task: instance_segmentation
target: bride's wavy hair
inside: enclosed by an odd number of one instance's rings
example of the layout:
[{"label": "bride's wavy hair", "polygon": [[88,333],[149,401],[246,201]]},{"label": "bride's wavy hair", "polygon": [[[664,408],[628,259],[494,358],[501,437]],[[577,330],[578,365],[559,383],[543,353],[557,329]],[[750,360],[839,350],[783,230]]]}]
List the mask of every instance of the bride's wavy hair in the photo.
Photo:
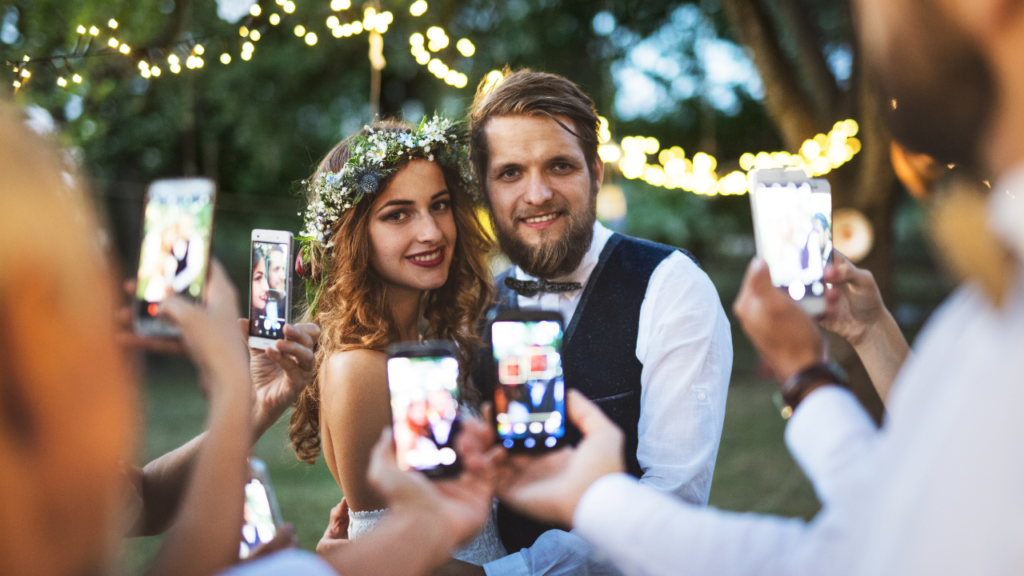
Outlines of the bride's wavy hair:
[{"label": "bride's wavy hair", "polygon": [[[316,354],[316,377],[298,398],[290,421],[289,438],[298,459],[312,464],[321,451],[320,422],[320,371],[329,357],[336,352],[357,349],[384,351],[389,344],[400,340],[399,331],[388,305],[388,288],[382,277],[372,266],[369,221],[374,199],[368,198],[342,213],[332,228],[333,247],[311,255],[311,268],[317,272],[323,267],[321,292],[315,316],[306,309],[303,320],[317,323],[322,330]],[[478,340],[474,325],[494,295],[486,258],[493,246],[478,217],[473,200],[458,167],[439,164],[449,191],[457,235],[447,281],[440,288],[426,292],[421,306],[426,338],[452,341],[457,344],[461,376],[459,385],[461,398],[473,402],[480,396],[468,381]],[[339,172],[351,156],[349,145],[353,137],[370,134],[365,128],[335,146],[321,161],[310,182],[323,172]],[[367,128],[377,131],[406,132],[414,127],[404,121],[385,120],[375,122]],[[401,163],[393,175],[381,181],[378,189],[383,191],[405,165]],[[315,192],[311,192],[310,202],[316,201]]]}]

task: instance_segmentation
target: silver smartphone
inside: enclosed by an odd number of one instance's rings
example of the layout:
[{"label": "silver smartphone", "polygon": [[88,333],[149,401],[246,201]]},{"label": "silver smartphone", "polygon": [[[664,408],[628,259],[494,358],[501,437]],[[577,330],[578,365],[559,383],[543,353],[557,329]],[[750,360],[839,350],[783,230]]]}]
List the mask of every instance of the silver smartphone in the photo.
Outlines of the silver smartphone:
[{"label": "silver smartphone", "polygon": [[751,170],[750,177],[751,203],[757,252],[768,264],[773,284],[785,290],[807,313],[817,316],[825,311],[824,267],[832,261],[832,203],[830,186],[826,179],[809,178],[802,169]]},{"label": "silver smartphone", "polygon": [[270,482],[269,474],[265,463],[257,458],[250,458],[250,465],[251,471],[250,478],[245,487],[245,498],[243,511],[244,517],[239,557],[244,560],[260,545],[270,541],[276,536],[277,529],[283,522],[276,498]]},{"label": "silver smartphone", "polygon": [[251,236],[249,337],[248,342],[251,348],[265,349],[278,340],[284,339],[284,325],[291,322],[291,309],[292,277],[290,264],[293,259],[293,234],[287,231],[255,229]]},{"label": "silver smartphone", "polygon": [[139,334],[162,336],[176,336],[178,332],[176,328],[157,317],[160,303],[168,296],[176,294],[196,302],[201,301],[206,283],[213,227],[216,186],[212,180],[203,178],[159,179],[150,185],[146,196],[134,311],[134,328]]}]

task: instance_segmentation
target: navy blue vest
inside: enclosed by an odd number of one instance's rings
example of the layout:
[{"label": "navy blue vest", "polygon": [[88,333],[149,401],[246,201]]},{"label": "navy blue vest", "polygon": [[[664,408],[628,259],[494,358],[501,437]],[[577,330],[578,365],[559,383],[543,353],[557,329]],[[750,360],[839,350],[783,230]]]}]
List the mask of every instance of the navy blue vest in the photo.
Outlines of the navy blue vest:
[{"label": "navy blue vest", "polygon": [[[635,355],[640,311],[651,274],[664,259],[679,249],[615,233],[607,242],[587,282],[573,317],[568,319],[563,342],[563,369],[567,386],[578,389],[598,405],[624,432],[626,437],[624,455],[628,472],[638,478],[643,474],[637,458],[642,365]],[[554,526],[540,524],[499,505],[498,518],[499,531],[506,549],[512,552],[531,546],[538,536]],[[499,297],[495,311],[518,308],[517,294],[504,286],[504,278],[513,272],[511,268],[496,278]],[[573,446],[580,440],[579,431],[569,423],[566,438]],[[680,250],[686,255],[697,262],[689,252]]]}]

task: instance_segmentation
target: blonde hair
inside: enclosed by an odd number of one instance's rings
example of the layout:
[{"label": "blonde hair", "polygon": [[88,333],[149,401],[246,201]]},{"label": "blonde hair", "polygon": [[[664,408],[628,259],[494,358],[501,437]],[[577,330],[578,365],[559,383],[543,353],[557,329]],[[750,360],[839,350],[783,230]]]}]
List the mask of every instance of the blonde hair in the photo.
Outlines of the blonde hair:
[{"label": "blonde hair", "polygon": [[0,494],[0,553],[6,574],[80,574],[105,568],[120,537],[118,522],[121,462],[132,455],[137,405],[132,375],[115,339],[114,314],[116,288],[99,242],[99,229],[93,210],[53,146],[26,128],[19,115],[0,103],[0,280],[0,315],[6,320],[0,334]]}]

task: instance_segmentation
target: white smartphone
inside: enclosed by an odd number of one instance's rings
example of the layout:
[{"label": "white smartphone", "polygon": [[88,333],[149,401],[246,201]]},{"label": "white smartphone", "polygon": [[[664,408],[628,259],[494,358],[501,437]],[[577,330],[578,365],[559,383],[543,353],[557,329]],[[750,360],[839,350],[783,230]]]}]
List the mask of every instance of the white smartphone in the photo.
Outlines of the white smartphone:
[{"label": "white smartphone", "polygon": [[265,349],[278,340],[284,339],[284,326],[291,321],[291,303],[292,281],[291,267],[293,247],[293,236],[291,232],[285,231],[256,229],[252,231],[251,240],[249,339],[249,346],[253,348]]},{"label": "white smartphone", "polygon": [[260,545],[271,541],[276,535],[277,529],[283,522],[265,463],[257,458],[250,458],[251,476],[245,487],[244,518],[239,558],[244,560]]},{"label": "white smartphone", "polygon": [[825,312],[825,299],[824,268],[832,259],[832,203],[830,186],[827,180],[809,178],[802,169],[751,170],[750,177],[751,203],[757,252],[766,261],[774,285],[784,289],[809,314],[817,316]]},{"label": "white smartphone", "polygon": [[176,294],[196,302],[201,301],[205,287],[212,236],[216,187],[213,181],[205,178],[159,179],[150,185],[146,196],[134,311],[134,328],[140,335],[175,336],[179,333],[175,327],[158,318],[159,304],[169,295]]}]

